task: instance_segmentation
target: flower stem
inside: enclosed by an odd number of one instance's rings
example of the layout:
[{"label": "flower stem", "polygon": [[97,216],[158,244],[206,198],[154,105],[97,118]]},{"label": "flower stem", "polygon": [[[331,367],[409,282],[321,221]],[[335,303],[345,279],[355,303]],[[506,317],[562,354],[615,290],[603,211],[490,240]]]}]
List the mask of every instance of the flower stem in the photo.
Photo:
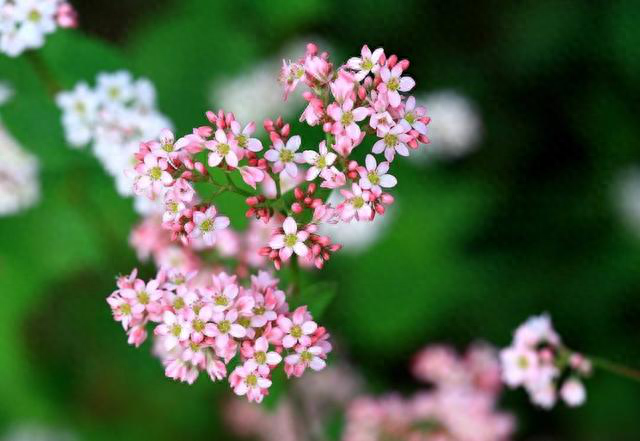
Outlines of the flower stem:
[{"label": "flower stem", "polygon": [[640,382],[640,370],[635,369],[604,359],[596,357],[589,357],[594,366],[595,367],[624,377],[633,380]]},{"label": "flower stem", "polygon": [[62,88],[45,61],[37,51],[28,51],[25,55],[26,58],[31,65],[36,74],[46,88],[48,93],[52,98],[56,96],[56,94],[62,90]]},{"label": "flower stem", "polygon": [[300,292],[300,269],[299,264],[298,257],[295,253],[291,258],[291,263],[290,267],[291,271],[291,279],[292,295],[297,296]]}]

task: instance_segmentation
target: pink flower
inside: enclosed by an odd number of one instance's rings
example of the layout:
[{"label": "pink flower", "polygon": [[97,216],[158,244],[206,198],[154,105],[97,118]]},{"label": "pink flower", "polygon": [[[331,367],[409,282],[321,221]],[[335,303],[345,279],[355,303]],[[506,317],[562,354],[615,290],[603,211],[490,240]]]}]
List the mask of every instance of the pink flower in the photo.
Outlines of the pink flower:
[{"label": "pink flower", "polygon": [[312,150],[303,151],[303,157],[308,164],[312,165],[308,170],[306,176],[306,181],[312,181],[322,172],[331,167],[337,158],[336,154],[328,151],[325,141],[322,141],[319,146],[319,153]]},{"label": "pink flower", "polygon": [[157,326],[154,331],[156,335],[163,336],[164,348],[165,350],[170,351],[176,347],[181,342],[183,342],[189,339],[191,332],[191,326],[188,321],[170,311],[165,311],[162,317],[162,323]]},{"label": "pink flower", "polygon": [[391,70],[385,65],[380,71],[382,82],[377,88],[382,92],[386,92],[389,103],[392,107],[398,107],[402,101],[399,92],[409,92],[415,85],[415,81],[409,76],[401,77],[403,70],[400,64],[396,64]]},{"label": "pink flower", "polygon": [[320,174],[323,180],[321,184],[321,188],[329,188],[334,189],[342,187],[346,184],[346,177],[344,173],[340,171],[334,166],[326,169]]},{"label": "pink flower", "polygon": [[240,125],[237,121],[232,121],[230,125],[231,131],[237,146],[240,148],[255,152],[261,151],[263,147],[261,141],[256,138],[252,138],[251,136],[255,131],[256,128],[255,123],[252,122],[246,125],[243,130]]},{"label": "pink flower", "polygon": [[280,316],[277,321],[278,325],[285,335],[282,340],[282,345],[286,348],[291,348],[298,344],[307,348],[311,343],[311,339],[309,336],[313,334],[316,330],[318,328],[315,322],[307,319],[308,314],[306,308],[307,307],[299,307],[293,312],[291,319],[284,316]]},{"label": "pink flower", "polygon": [[245,366],[251,371],[257,370],[262,376],[267,376],[274,367],[282,361],[282,356],[274,351],[268,351],[269,345],[268,340],[264,337],[260,337],[255,340],[255,344],[251,347],[249,346],[245,352],[248,359],[245,363]]},{"label": "pink flower", "polygon": [[238,286],[234,284],[229,284],[220,292],[215,293],[212,297],[212,308],[214,312],[222,312],[230,308],[234,305],[234,301],[238,295],[239,291]]},{"label": "pink flower", "polygon": [[370,196],[370,192],[366,190],[364,192],[361,187],[354,183],[353,182],[351,191],[344,189],[340,190],[340,192],[346,200],[338,206],[338,210],[342,219],[347,222],[354,218],[360,221],[368,221],[372,219],[373,213],[372,209],[369,203]]},{"label": "pink flower", "polygon": [[407,134],[410,126],[403,124],[398,124],[388,129],[386,126],[379,126],[378,131],[378,136],[382,137],[373,145],[372,152],[376,154],[384,153],[385,158],[390,162],[394,159],[396,152],[402,156],[409,156],[409,151],[406,144],[413,138]]},{"label": "pink flower", "polygon": [[196,309],[191,309],[187,315],[186,313],[187,320],[190,320],[191,324],[191,333],[190,337],[193,342],[200,343],[204,338],[204,331],[207,323],[212,319],[214,313],[212,305],[208,304]]},{"label": "pink flower", "polygon": [[536,376],[539,362],[537,354],[533,351],[527,348],[509,348],[502,351],[500,354],[503,369],[502,373],[505,383],[511,387],[516,387],[525,383]]},{"label": "pink flower", "polygon": [[245,183],[255,189],[256,189],[256,184],[263,181],[265,177],[265,173],[257,167],[245,166],[240,166],[239,169],[242,178]]},{"label": "pink flower", "polygon": [[389,162],[381,162],[378,166],[372,154],[367,154],[365,162],[367,168],[359,167],[358,172],[360,176],[359,184],[362,189],[377,191],[381,191],[380,187],[387,188],[393,187],[398,183],[395,177],[387,173],[389,166]]},{"label": "pink flower", "polygon": [[229,227],[230,222],[229,218],[224,216],[216,216],[217,212],[215,207],[212,205],[204,212],[196,211],[193,215],[195,226],[189,236],[192,238],[202,238],[205,244],[212,247],[216,241],[216,231]]},{"label": "pink flower", "polygon": [[257,371],[255,365],[247,365],[245,362],[245,365],[236,367],[229,377],[229,381],[235,393],[240,396],[246,395],[249,401],[253,401],[260,403],[266,393],[266,389],[270,387],[272,382]]},{"label": "pink flower", "polygon": [[308,248],[304,243],[308,238],[309,234],[305,231],[298,231],[296,221],[291,217],[287,217],[283,223],[283,234],[276,234],[269,243],[270,247],[276,250],[280,250],[279,253],[281,260],[285,261],[289,259],[294,252],[301,257],[305,257],[308,252]]},{"label": "pink flower", "polygon": [[326,363],[321,356],[323,353],[322,349],[318,346],[307,347],[303,346],[299,346],[296,350],[296,353],[286,357],[285,362],[286,366],[285,367],[286,371],[289,376],[293,375],[299,377],[303,374],[306,368],[309,367],[315,371],[320,371],[326,367]]},{"label": "pink flower", "polygon": [[426,109],[421,106],[416,106],[416,101],[414,97],[410,96],[407,100],[404,107],[403,111],[401,112],[402,116],[402,120],[408,124],[412,128],[422,135],[427,135],[427,125],[422,119],[427,118],[426,113]]},{"label": "pink flower", "polygon": [[560,395],[567,405],[574,407],[582,405],[586,399],[586,391],[584,386],[581,381],[575,378],[570,378],[564,382],[560,390]]},{"label": "pink flower", "polygon": [[238,310],[232,309],[225,312],[216,313],[213,318],[214,323],[207,323],[203,331],[206,336],[215,338],[215,343],[218,348],[225,348],[228,344],[231,337],[240,338],[244,337],[246,334],[246,329],[241,325],[237,323],[238,315]]},{"label": "pink flower", "polygon": [[144,281],[138,279],[133,283],[133,287],[128,289],[124,289],[120,291],[122,297],[127,300],[130,304],[134,315],[138,315],[144,313],[158,314],[161,307],[159,303],[165,293],[159,289],[159,284],[157,280],[151,280],[145,284]]},{"label": "pink flower", "polygon": [[226,133],[221,128],[215,131],[215,140],[204,142],[207,149],[211,150],[208,159],[209,166],[214,167],[218,166],[222,161],[224,159],[227,165],[234,168],[238,166],[238,156],[234,150],[235,146],[235,140],[228,138]]},{"label": "pink flower", "polygon": [[301,144],[301,137],[297,135],[290,138],[285,145],[280,138],[275,140],[271,149],[266,152],[264,156],[267,160],[274,163],[273,168],[276,173],[279,173],[285,171],[290,177],[295,178],[298,172],[296,164],[304,161],[302,155],[296,153]]},{"label": "pink flower", "polygon": [[283,59],[280,75],[280,81],[284,84],[285,88],[284,99],[286,102],[288,95],[294,91],[300,81],[304,78],[305,72],[303,67],[298,63],[288,63]]},{"label": "pink flower", "polygon": [[361,57],[353,57],[348,60],[346,66],[356,71],[355,77],[359,81],[361,81],[370,73],[376,74],[380,68],[379,61],[384,52],[382,48],[378,48],[372,52],[367,45],[364,45],[361,50]]},{"label": "pink flower", "polygon": [[347,98],[342,105],[333,104],[327,107],[327,113],[333,118],[335,122],[333,125],[332,133],[339,134],[345,132],[352,140],[358,140],[361,134],[361,130],[357,123],[358,122],[364,120],[370,113],[369,109],[364,107],[353,108],[354,104],[353,100]]},{"label": "pink flower", "polygon": [[134,190],[139,194],[143,194],[152,199],[158,195],[163,194],[166,186],[170,185],[174,180],[167,170],[168,164],[165,159],[158,158],[151,154],[147,154],[144,158],[144,162],[140,164],[135,168],[138,175],[135,179],[134,186]]}]

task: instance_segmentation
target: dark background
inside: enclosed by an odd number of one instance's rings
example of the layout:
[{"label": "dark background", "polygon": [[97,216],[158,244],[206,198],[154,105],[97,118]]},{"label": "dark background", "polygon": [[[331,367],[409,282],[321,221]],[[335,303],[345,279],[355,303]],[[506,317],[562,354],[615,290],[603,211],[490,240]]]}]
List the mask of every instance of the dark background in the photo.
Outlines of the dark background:
[{"label": "dark background", "polygon": [[[397,211],[386,234],[363,254],[337,256],[318,277],[339,282],[339,292],[324,319],[346,357],[365,374],[372,392],[416,389],[406,369],[413,353],[429,342],[449,342],[461,348],[480,338],[501,346],[508,344],[512,330],[528,316],[548,310],[565,342],[574,349],[640,367],[640,241],[616,211],[616,183],[624,171],[639,164],[640,2],[630,1],[598,2],[525,1],[517,2],[326,1],[220,2],[202,0],[122,1],[73,0],[81,18],[79,31],[60,31],[48,38],[42,54],[66,89],[83,79],[93,83],[96,72],[126,68],[155,82],[160,110],[170,117],[181,134],[204,122],[212,82],[248,71],[256,64],[273,57],[290,42],[314,36],[331,45],[335,63],[357,54],[364,43],[410,59],[417,94],[454,88],[474,102],[483,124],[483,138],[476,151],[459,159],[434,161],[422,168],[406,161],[395,162]],[[129,201],[119,198],[111,181],[88,151],[72,151],[65,145],[58,112],[25,58],[0,57],[0,77],[13,83],[17,96],[0,111],[4,123],[15,137],[41,160],[42,200],[37,207],[0,223],[0,434],[16,425],[33,424],[69,430],[84,440],[125,440],[226,439],[219,412],[229,388],[202,379],[192,387],[168,381],[146,345],[139,351],[127,345],[104,300],[114,287],[114,276],[139,264],[126,239],[137,218]],[[550,412],[533,409],[522,391],[506,391],[500,407],[517,413],[520,439],[595,441],[640,439],[640,385],[598,371],[587,383],[588,402],[578,410],[559,406]]]}]

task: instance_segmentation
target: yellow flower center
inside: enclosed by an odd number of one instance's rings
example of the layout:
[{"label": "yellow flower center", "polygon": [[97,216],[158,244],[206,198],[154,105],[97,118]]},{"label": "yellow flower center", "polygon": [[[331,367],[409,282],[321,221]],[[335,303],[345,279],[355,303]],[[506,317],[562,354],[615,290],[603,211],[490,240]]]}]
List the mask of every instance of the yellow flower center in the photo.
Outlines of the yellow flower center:
[{"label": "yellow flower center", "polygon": [[296,245],[298,239],[296,234],[287,234],[286,236],[285,234],[284,242],[285,246],[290,247],[290,248]]},{"label": "yellow flower center", "polygon": [[287,149],[282,149],[280,152],[280,161],[284,163],[290,162],[293,160],[294,156],[293,152]]}]

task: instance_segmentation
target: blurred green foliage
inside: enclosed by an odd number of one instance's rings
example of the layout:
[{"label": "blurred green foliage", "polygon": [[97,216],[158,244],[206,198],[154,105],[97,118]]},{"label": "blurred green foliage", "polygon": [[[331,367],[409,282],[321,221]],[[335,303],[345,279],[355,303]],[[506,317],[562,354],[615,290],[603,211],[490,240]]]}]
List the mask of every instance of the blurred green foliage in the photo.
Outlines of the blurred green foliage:
[{"label": "blurred green foliage", "polygon": [[[410,59],[419,92],[451,87],[470,96],[480,108],[485,134],[480,150],[464,159],[417,168],[405,162],[398,165],[397,209],[388,233],[362,256],[337,255],[317,278],[338,284],[338,291],[324,318],[339,345],[370,381],[374,391],[414,388],[406,369],[412,354],[425,343],[443,341],[463,346],[478,338],[505,345],[513,328],[531,314],[549,311],[569,346],[640,367],[640,242],[618,220],[611,199],[613,182],[618,172],[640,161],[638,112],[640,85],[640,5],[633,1],[584,3],[568,1],[479,2],[289,1],[275,2],[184,0],[114,2],[77,0],[82,22],[80,31],[57,32],[40,52],[64,88],[82,80],[93,82],[98,71],[126,68],[151,79],[157,87],[159,106],[182,133],[203,122],[213,81],[242,72],[277,52],[285,43],[312,35],[332,44],[336,61],[358,52],[363,42]],[[38,156],[41,163],[42,201],[33,210],[0,221],[0,428],[28,422],[66,426],[87,440],[125,440],[226,439],[219,412],[228,393],[226,387],[201,380],[192,388],[166,380],[147,343],[140,351],[128,346],[104,300],[114,287],[114,276],[139,264],[126,241],[136,217],[129,201],[119,198],[111,181],[87,151],[74,151],[65,146],[58,111],[25,58],[0,58],[0,79],[11,81],[17,97],[0,110],[3,122],[23,145]],[[518,439],[537,437],[578,441],[638,440],[640,386],[601,373],[588,382],[589,400],[582,409],[545,412],[532,409],[521,391],[505,393],[504,407],[516,411],[520,425]],[[243,213],[238,199],[223,200],[223,210],[238,219]],[[310,130],[297,126],[305,139]]]}]

